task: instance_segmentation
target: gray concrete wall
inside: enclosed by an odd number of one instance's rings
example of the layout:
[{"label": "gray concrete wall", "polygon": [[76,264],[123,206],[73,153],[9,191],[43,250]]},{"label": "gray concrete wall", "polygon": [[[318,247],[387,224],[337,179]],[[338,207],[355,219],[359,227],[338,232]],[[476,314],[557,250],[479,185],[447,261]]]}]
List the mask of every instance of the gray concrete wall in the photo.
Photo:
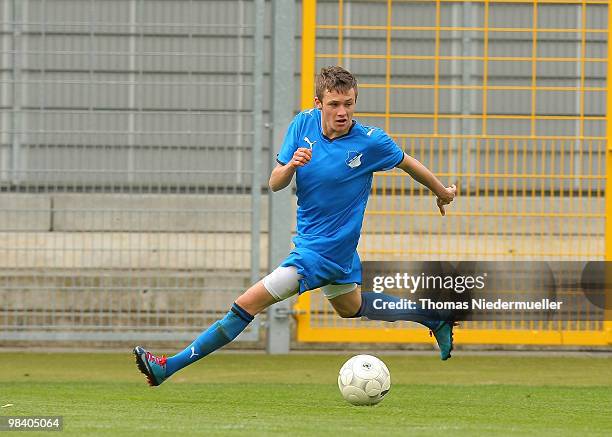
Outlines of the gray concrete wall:
[{"label": "gray concrete wall", "polygon": [[[251,199],[249,195],[74,194],[5,194],[0,194],[0,232],[17,231],[50,231],[55,233],[100,232],[138,233],[142,235],[169,234],[185,232],[209,234],[224,233],[232,234],[249,233],[251,228]],[[604,199],[600,197],[535,197],[531,196],[481,197],[459,197],[449,208],[450,214],[444,218],[439,217],[433,196],[411,195],[375,195],[370,198],[363,228],[368,233],[421,234],[446,234],[450,228],[456,234],[532,235],[587,235],[604,237]],[[268,195],[262,197],[260,232],[268,232]],[[291,208],[295,211],[297,199],[293,195]],[[295,214],[293,214],[292,229],[295,229]]]},{"label": "gray concrete wall", "polygon": [[47,194],[34,194],[24,193],[18,194],[0,193],[0,232],[15,231],[51,231],[53,227],[52,222],[52,209],[51,196]]},{"label": "gray concrete wall", "polygon": [[[50,232],[30,233],[0,233],[0,269],[40,269],[43,274],[46,269],[55,270],[73,269],[73,274],[80,275],[83,271],[96,270],[128,270],[156,272],[162,276],[177,271],[248,271],[250,267],[249,234],[229,234],[177,233],[157,234],[116,232],[110,233],[62,233]],[[563,259],[581,259],[602,257],[604,252],[604,239],[600,236],[579,236],[561,237],[553,235],[515,236],[481,235],[438,235],[426,236],[418,234],[367,234],[361,238],[359,250],[365,259],[393,260],[443,258],[448,259],[535,259],[540,258]],[[264,237],[261,247],[261,272],[268,270],[265,258],[268,243]]]}]

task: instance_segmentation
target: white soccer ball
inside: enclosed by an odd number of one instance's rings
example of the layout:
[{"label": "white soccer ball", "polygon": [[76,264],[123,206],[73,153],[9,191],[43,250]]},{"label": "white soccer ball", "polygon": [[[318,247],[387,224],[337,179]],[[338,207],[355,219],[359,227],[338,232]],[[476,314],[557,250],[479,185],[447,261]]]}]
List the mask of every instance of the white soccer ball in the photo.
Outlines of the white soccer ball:
[{"label": "white soccer ball", "polygon": [[354,405],[374,405],[380,402],[389,391],[391,382],[389,370],[381,360],[371,355],[358,355],[352,357],[344,364],[340,370],[338,378],[338,385],[341,393],[345,400]]}]

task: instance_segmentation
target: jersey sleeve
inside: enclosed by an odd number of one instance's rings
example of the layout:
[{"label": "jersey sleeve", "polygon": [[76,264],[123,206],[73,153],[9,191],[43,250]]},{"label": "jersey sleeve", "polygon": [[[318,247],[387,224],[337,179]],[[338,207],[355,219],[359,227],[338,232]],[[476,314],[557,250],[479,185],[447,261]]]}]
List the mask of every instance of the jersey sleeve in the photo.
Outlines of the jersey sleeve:
[{"label": "jersey sleeve", "polygon": [[375,143],[372,148],[373,152],[372,166],[371,171],[383,171],[392,169],[401,163],[404,157],[404,152],[384,131],[380,130],[375,135],[373,139]]},{"label": "jersey sleeve", "polygon": [[300,134],[303,122],[303,115],[300,113],[294,117],[288,128],[279,153],[277,155],[277,162],[282,165],[288,164],[299,146],[299,142]]}]

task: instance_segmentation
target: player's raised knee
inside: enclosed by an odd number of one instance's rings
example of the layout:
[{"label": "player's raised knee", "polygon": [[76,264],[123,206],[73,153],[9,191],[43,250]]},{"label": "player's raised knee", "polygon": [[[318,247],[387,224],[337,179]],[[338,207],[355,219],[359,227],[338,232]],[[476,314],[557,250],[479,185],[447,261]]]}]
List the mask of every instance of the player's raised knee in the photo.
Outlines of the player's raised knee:
[{"label": "player's raised knee", "polygon": [[353,318],[357,317],[357,311],[351,310],[353,309],[339,308],[335,308],[336,313],[342,318]]},{"label": "player's raised knee", "polygon": [[322,287],[322,292],[329,301],[338,315],[342,318],[355,318],[361,307],[361,295],[356,283],[350,283],[348,284],[329,284]]}]

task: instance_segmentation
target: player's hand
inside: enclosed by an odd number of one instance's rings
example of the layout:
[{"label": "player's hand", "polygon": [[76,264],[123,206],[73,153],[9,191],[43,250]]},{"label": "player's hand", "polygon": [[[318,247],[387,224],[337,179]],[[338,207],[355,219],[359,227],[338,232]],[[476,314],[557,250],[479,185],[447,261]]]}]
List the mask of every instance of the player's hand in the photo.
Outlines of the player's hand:
[{"label": "player's hand", "polygon": [[308,148],[298,148],[295,152],[290,162],[293,167],[301,167],[307,164],[311,160],[312,156],[312,149]]},{"label": "player's hand", "polygon": [[445,188],[445,192],[437,197],[437,205],[439,209],[442,216],[445,216],[445,210],[444,205],[450,204],[453,200],[455,198],[457,189],[453,183],[451,186]]}]

